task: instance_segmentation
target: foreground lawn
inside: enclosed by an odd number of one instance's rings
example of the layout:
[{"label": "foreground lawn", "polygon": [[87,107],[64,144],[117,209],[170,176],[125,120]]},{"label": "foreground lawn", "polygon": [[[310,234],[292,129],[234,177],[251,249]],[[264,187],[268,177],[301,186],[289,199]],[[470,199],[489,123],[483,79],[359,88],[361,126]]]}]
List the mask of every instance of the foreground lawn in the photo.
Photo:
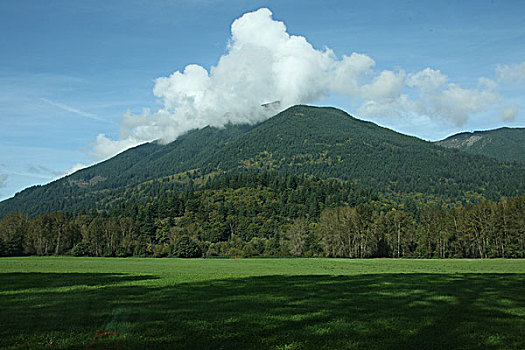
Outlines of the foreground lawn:
[{"label": "foreground lawn", "polygon": [[499,349],[506,348],[523,349],[525,342],[525,260],[410,260],[278,259],[204,260],[159,259],[41,258],[0,258],[0,348],[115,349],[173,348],[182,349],[359,349],[368,348],[395,349]]}]

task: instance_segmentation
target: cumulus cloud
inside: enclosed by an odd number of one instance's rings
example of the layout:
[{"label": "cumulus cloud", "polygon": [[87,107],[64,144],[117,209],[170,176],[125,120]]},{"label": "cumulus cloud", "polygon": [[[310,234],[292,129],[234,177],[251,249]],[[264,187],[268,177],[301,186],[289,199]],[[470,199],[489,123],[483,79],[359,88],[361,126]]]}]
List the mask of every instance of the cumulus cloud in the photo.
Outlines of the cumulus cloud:
[{"label": "cumulus cloud", "polygon": [[378,117],[382,118],[391,117],[396,117],[400,118],[413,117],[413,114],[420,108],[417,103],[410,99],[409,95],[403,94],[397,98],[378,100],[371,100],[365,101],[357,111],[358,115],[369,117]]},{"label": "cumulus cloud", "polygon": [[497,66],[496,71],[497,81],[508,84],[520,84],[525,82],[525,62],[520,64],[508,65],[501,65]]},{"label": "cumulus cloud", "polygon": [[[98,135],[93,147],[92,155],[99,159],[106,159],[127,148],[158,139],[163,143],[171,142],[188,130],[209,125],[220,127],[228,123],[253,123],[261,121],[290,106],[301,103],[314,103],[323,97],[335,93],[346,95],[356,103],[360,103],[359,114],[370,117],[399,116],[406,118],[413,116],[444,120],[460,126],[472,115],[484,109],[497,99],[497,95],[485,85],[477,89],[465,89],[449,81],[449,77],[437,70],[426,68],[418,72],[408,74],[403,70],[374,70],[376,62],[366,54],[356,53],[339,57],[329,48],[316,49],[302,36],[289,34],[284,23],[273,19],[270,10],[263,8],[256,11],[244,14],[233,22],[227,51],[210,70],[193,63],[169,76],[156,79],[152,94],[159,99],[162,107],[155,111],[146,110],[139,114],[125,113],[121,119],[119,139],[113,140],[103,134]],[[263,108],[263,104],[280,100],[280,104],[272,104],[273,108]]]},{"label": "cumulus cloud", "polygon": [[481,77],[479,78],[478,79],[478,87],[481,89],[495,90],[496,89],[499,87],[499,84],[495,81],[491,79],[485,77]]},{"label": "cumulus cloud", "polygon": [[438,70],[434,70],[426,67],[424,70],[408,75],[405,85],[413,89],[414,98],[406,94],[399,94],[396,98],[384,99],[371,98],[363,104],[358,111],[361,115],[372,117],[382,117],[395,115],[405,117],[423,116],[433,119],[443,120],[458,126],[463,125],[471,115],[483,111],[497,101],[500,96],[488,89],[465,89],[454,83],[447,83],[449,78]]},{"label": "cumulus cloud", "polygon": [[361,87],[361,95],[365,98],[371,100],[394,99],[400,97],[405,85],[405,72],[403,71],[396,73],[392,71],[384,71],[374,78],[372,82]]},{"label": "cumulus cloud", "polygon": [[466,89],[452,83],[442,90],[433,90],[431,91],[421,90],[415,109],[418,113],[442,118],[451,122],[458,126],[463,125],[468,119],[470,115],[480,112],[493,104],[499,98],[496,94],[488,90]]},{"label": "cumulus cloud", "polygon": [[499,98],[496,94],[490,91],[485,91],[473,89],[464,89],[455,84],[450,84],[444,91],[437,93],[433,93],[423,96],[418,103],[420,111],[425,114],[432,115],[441,116],[459,126],[463,125],[468,119],[470,115],[480,112],[493,104]]},{"label": "cumulus cloud", "polygon": [[373,96],[391,96],[399,93],[399,76],[393,72],[383,72],[363,90],[361,80],[371,73],[371,69],[375,64],[374,60],[365,55],[356,53],[339,59],[330,49],[316,50],[304,37],[289,34],[284,23],[273,19],[270,10],[264,8],[245,14],[233,22],[227,53],[220,58],[217,64],[208,70],[201,66],[191,64],[169,76],[156,79],[153,92],[163,105],[157,112],[144,111],[140,114],[125,113],[121,121],[120,140],[112,140],[102,134],[97,137],[93,152],[99,159],[104,159],[124,149],[141,143],[159,139],[163,143],[171,142],[184,132],[209,125],[220,127],[228,123],[255,123],[263,120],[280,111],[260,106],[269,102],[280,101],[280,110],[299,103],[311,103],[332,92],[340,92],[354,97],[363,94]]},{"label": "cumulus cloud", "polygon": [[500,118],[505,121],[513,121],[515,118],[518,112],[518,106],[516,105],[511,105],[513,106],[509,106],[502,108]]},{"label": "cumulus cloud", "polygon": [[425,69],[416,73],[410,74],[407,80],[407,85],[411,87],[417,87],[425,91],[432,91],[437,89],[445,85],[449,78],[438,70],[434,70],[430,68],[425,68]]}]

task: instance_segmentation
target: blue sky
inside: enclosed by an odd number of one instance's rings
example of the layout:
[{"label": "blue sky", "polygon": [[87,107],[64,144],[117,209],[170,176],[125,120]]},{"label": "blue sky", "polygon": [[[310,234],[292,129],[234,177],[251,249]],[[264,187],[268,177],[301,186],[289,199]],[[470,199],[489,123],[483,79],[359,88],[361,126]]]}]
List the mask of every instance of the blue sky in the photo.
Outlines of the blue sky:
[{"label": "blue sky", "polygon": [[[0,199],[8,198],[27,186],[49,182],[75,169],[101,160],[128,146],[158,138],[168,142],[189,128],[207,124],[220,125],[228,121],[257,121],[263,118],[252,109],[239,109],[231,100],[255,104],[274,97],[289,104],[298,103],[337,106],[358,117],[428,140],[437,140],[460,131],[525,126],[525,3],[518,1],[220,1],[46,1],[3,0],[0,7]],[[281,72],[261,88],[258,71]],[[246,64],[246,85],[231,70]],[[216,91],[230,86],[233,92],[228,97]],[[232,23],[240,17],[236,32],[232,34]],[[282,64],[281,57],[294,64]],[[215,100],[227,101],[219,107]],[[268,61],[258,54],[264,51]]]}]

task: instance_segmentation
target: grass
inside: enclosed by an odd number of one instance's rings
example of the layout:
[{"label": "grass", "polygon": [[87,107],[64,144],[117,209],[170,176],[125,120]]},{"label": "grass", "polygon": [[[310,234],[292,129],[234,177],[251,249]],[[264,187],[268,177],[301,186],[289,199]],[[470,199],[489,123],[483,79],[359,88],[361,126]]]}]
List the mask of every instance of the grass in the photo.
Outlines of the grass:
[{"label": "grass", "polygon": [[0,348],[113,349],[175,348],[180,349],[401,349],[523,349],[525,342],[525,260],[417,260],[269,259],[214,260],[69,258],[65,257],[41,258],[0,258]]}]

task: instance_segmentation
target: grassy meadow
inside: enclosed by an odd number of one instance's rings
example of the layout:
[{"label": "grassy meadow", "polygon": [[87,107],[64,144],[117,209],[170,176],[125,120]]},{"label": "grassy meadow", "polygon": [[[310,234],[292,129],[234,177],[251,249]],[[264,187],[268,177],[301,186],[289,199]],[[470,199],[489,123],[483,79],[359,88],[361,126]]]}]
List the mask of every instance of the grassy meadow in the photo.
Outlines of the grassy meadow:
[{"label": "grassy meadow", "polygon": [[0,348],[12,349],[43,348],[68,349],[149,349],[153,348],[200,349],[520,349],[525,348],[525,260],[503,260],[282,259],[121,259],[113,258],[25,257],[0,259]]}]

